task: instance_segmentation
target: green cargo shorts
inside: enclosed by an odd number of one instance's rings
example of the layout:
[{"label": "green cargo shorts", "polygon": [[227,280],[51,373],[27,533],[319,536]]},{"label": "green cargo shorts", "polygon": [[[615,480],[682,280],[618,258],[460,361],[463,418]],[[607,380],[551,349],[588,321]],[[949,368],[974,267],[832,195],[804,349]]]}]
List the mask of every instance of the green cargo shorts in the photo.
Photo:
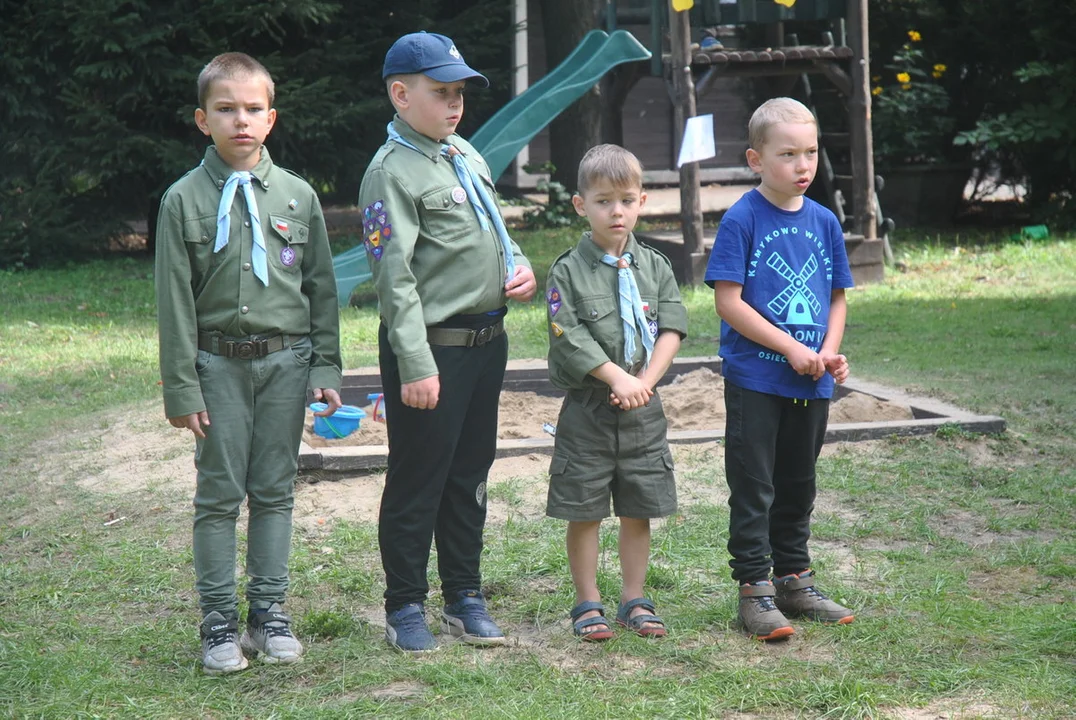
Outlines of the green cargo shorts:
[{"label": "green cargo shorts", "polygon": [[569,391],[559,414],[546,510],[548,516],[571,521],[596,521],[609,516],[611,496],[615,516],[643,519],[664,517],[676,512],[677,504],[672,457],[667,440],[667,423],[659,395],[655,394],[647,406],[625,412],[608,403],[607,396],[600,392]]}]

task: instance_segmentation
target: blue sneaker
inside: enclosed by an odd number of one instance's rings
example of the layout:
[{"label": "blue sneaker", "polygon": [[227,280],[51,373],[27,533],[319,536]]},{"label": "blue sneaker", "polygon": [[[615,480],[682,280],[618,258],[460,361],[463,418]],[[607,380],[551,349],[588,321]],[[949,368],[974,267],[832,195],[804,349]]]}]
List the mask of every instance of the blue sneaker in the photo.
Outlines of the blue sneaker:
[{"label": "blue sneaker", "polygon": [[488,614],[483,594],[476,590],[459,591],[456,601],[445,606],[442,612],[441,631],[466,643],[479,646],[502,645],[506,643],[506,637]]},{"label": "blue sneaker", "polygon": [[413,654],[431,652],[437,649],[437,643],[426,623],[424,606],[420,603],[410,603],[386,616],[386,640],[393,647],[401,652]]}]

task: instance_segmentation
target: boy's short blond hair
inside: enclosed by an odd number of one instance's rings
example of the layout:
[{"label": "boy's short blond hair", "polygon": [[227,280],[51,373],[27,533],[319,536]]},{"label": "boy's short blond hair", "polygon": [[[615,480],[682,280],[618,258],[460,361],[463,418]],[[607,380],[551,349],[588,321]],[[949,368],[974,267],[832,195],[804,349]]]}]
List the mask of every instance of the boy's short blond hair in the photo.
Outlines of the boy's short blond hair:
[{"label": "boy's short blond hair", "polygon": [[217,56],[206,65],[199,74],[197,83],[199,108],[205,110],[208,97],[214,82],[224,79],[230,80],[255,76],[261,76],[265,81],[268,94],[269,107],[272,107],[275,99],[275,86],[269,71],[259,62],[245,53],[229,52]]},{"label": "boy's short blond hair", "polygon": [[616,188],[641,188],[643,171],[640,161],[633,153],[615,144],[602,144],[589,149],[580,162],[577,179],[578,194],[583,195],[597,180],[606,179]]},{"label": "boy's short blond hair", "polygon": [[811,110],[798,101],[787,97],[780,97],[766,101],[756,109],[749,120],[748,129],[750,147],[755,150],[760,150],[766,141],[767,134],[770,128],[780,123],[791,123],[814,124],[817,130],[817,121]]}]

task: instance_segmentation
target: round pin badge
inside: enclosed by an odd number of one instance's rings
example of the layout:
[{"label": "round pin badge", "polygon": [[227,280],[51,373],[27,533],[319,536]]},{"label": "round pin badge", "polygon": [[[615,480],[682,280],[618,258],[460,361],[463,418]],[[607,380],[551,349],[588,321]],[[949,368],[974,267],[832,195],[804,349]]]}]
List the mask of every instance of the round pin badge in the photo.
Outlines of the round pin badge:
[{"label": "round pin badge", "polygon": [[290,247],[284,247],[280,253],[280,259],[282,264],[286,267],[292,266],[296,260],[296,252]]},{"label": "round pin badge", "polygon": [[458,186],[452,190],[451,197],[455,203],[460,204],[466,201],[467,197],[466,191],[462,187]]}]

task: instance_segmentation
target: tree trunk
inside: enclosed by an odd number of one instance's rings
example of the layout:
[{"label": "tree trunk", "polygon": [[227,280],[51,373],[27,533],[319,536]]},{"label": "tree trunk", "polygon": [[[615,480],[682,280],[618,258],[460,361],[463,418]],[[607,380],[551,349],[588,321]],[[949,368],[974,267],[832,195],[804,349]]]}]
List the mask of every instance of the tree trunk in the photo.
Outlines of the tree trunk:
[{"label": "tree trunk", "polygon": [[[550,160],[555,169],[550,179],[571,190],[575,190],[577,167],[586,151],[601,141],[601,101],[598,87],[593,87],[561,113],[549,126],[550,148]],[[543,34],[546,52],[547,72],[556,67],[575,49],[587,32],[596,28],[599,10],[604,6],[603,0],[543,0],[541,4]]]}]

